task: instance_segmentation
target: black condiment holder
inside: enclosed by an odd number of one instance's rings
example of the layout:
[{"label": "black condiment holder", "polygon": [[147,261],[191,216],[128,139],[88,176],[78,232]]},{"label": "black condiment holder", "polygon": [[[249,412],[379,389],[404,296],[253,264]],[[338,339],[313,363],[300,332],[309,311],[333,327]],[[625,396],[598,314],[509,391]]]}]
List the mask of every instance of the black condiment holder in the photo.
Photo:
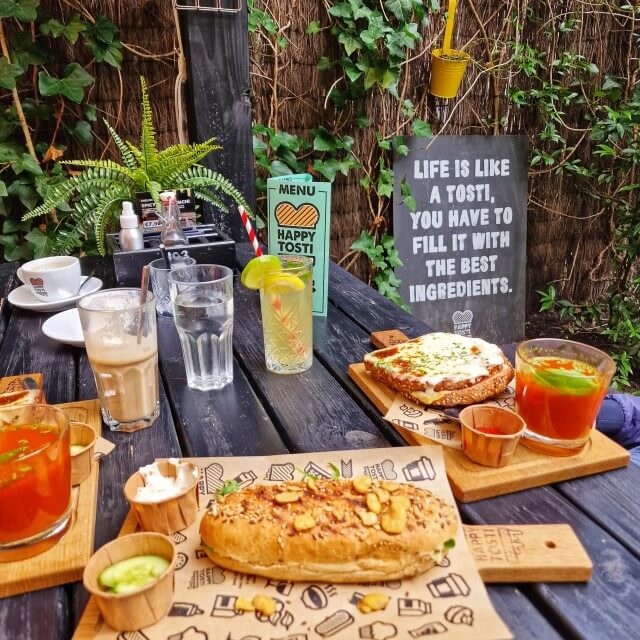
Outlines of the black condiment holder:
[{"label": "black condiment holder", "polygon": [[[176,252],[180,255],[187,255],[195,259],[198,264],[220,264],[231,268],[235,268],[235,242],[227,235],[212,225],[199,225],[185,230],[189,244],[165,248],[171,256]],[[119,234],[107,234],[107,244],[113,255],[117,286],[139,286],[142,269],[145,265],[156,259],[163,257],[160,246],[160,230],[156,232],[144,232],[144,248],[136,251],[123,251],[120,246]]]}]

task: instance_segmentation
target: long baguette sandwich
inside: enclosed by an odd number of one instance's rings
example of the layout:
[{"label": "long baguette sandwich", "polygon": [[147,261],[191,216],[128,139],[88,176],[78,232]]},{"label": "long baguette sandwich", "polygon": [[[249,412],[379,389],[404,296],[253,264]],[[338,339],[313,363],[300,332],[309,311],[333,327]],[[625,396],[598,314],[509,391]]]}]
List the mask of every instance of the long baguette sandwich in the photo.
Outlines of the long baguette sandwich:
[{"label": "long baguette sandwich", "polygon": [[458,527],[458,518],[454,507],[429,492],[410,485],[387,482],[375,482],[364,476],[352,480],[310,480],[306,482],[287,482],[269,486],[253,486],[218,499],[202,519],[200,529],[204,550],[215,564],[235,571],[289,581],[326,581],[344,583],[399,579],[426,571],[442,558],[451,546]]},{"label": "long baguette sandwich", "polygon": [[436,332],[367,354],[364,359],[365,368],[370,375],[410,399],[428,405],[447,407],[477,403],[502,393],[514,376],[514,369],[499,347],[480,339]]}]

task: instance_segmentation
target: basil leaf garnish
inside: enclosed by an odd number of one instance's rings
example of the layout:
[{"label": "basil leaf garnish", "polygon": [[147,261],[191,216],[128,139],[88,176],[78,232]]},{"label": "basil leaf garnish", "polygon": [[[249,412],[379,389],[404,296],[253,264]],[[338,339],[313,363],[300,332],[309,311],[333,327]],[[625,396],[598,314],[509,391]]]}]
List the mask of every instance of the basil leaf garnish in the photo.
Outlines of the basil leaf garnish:
[{"label": "basil leaf garnish", "polygon": [[600,386],[600,381],[597,377],[587,375],[579,371],[571,369],[543,369],[535,370],[533,375],[536,381],[543,386],[553,388],[571,395],[586,395],[594,392],[598,390]]}]

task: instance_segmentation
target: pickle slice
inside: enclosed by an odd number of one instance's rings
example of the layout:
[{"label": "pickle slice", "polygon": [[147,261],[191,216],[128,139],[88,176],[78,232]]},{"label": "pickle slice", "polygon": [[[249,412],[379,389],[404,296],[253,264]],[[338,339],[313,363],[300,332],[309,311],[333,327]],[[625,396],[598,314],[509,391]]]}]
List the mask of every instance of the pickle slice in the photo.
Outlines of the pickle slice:
[{"label": "pickle slice", "polygon": [[154,580],[166,570],[169,565],[169,561],[161,556],[150,555],[137,556],[115,563],[103,571],[100,575],[98,581],[101,587],[108,591],[121,594],[130,593],[142,588]]}]

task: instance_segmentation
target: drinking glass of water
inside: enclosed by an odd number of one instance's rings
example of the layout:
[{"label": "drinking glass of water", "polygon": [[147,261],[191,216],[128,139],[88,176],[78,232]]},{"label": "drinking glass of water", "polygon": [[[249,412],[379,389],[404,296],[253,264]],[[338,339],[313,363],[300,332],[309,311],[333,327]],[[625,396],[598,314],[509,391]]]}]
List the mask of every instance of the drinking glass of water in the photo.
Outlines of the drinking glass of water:
[{"label": "drinking glass of water", "polygon": [[233,377],[232,333],[233,327],[233,271],[226,266],[202,264],[174,270],[168,275],[174,312],[174,319],[181,343],[184,358],[188,387],[204,391],[220,389],[232,381]]}]

